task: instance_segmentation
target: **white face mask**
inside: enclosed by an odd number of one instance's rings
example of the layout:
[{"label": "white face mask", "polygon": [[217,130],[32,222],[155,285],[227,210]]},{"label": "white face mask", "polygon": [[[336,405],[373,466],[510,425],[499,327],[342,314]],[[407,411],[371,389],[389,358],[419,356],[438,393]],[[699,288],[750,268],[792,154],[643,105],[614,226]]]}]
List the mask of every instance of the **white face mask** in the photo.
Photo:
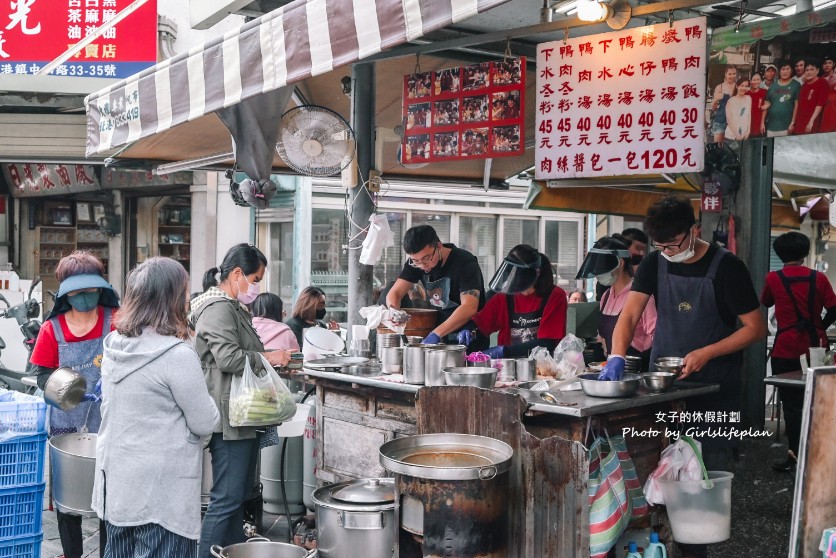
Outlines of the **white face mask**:
[{"label": "white face mask", "polygon": [[663,249],[660,254],[667,260],[672,263],[680,263],[685,261],[689,259],[695,255],[694,244],[695,246],[695,238],[692,231],[690,245],[688,249],[672,256],[668,255]]},{"label": "white face mask", "polygon": [[618,266],[616,269],[606,273],[595,276],[595,279],[602,285],[607,287],[612,286],[615,282],[617,278],[618,274]]}]

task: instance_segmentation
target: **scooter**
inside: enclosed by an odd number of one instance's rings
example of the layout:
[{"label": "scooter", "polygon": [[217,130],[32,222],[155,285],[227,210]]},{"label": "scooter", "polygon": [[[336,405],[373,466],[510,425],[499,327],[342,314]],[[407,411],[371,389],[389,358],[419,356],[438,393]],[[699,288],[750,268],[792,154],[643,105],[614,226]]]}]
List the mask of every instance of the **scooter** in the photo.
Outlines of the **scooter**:
[{"label": "scooter", "polygon": [[[0,293],[0,303],[5,303],[6,308],[0,312],[0,318],[16,319],[23,336],[23,342],[27,349],[27,364],[24,371],[17,371],[9,369],[0,361],[0,387],[27,393],[32,393],[37,389],[30,384],[22,380],[26,377],[33,377],[36,373],[37,367],[29,362],[31,355],[41,327],[41,322],[37,319],[40,315],[40,303],[32,297],[33,290],[40,282],[40,278],[36,277],[31,284],[26,300],[19,304],[12,306],[4,296]],[[0,337],[0,352],[6,348],[6,342]]]}]

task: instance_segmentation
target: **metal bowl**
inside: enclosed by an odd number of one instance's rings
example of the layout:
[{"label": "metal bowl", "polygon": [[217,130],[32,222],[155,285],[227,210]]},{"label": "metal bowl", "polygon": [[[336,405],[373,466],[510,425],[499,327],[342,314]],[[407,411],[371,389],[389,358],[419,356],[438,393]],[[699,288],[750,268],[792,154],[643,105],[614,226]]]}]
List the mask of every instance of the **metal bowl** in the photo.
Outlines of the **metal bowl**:
[{"label": "metal bowl", "polygon": [[642,381],[647,388],[653,392],[663,392],[669,390],[672,386],[677,377],[677,374],[670,372],[651,372],[647,373],[641,374]]},{"label": "metal bowl", "polygon": [[611,398],[627,397],[635,394],[638,389],[641,380],[641,376],[636,374],[625,374],[621,380],[617,381],[612,381],[598,380],[598,374],[583,374],[579,376],[582,389],[587,395],[596,397]]},{"label": "metal bowl", "polygon": [[655,364],[658,371],[674,373],[677,375],[681,374],[684,367],[683,358],[679,357],[661,357],[656,360]]},{"label": "metal bowl", "polygon": [[484,388],[492,388],[495,386],[498,369],[489,367],[449,367],[443,369],[444,374],[447,385],[451,385],[472,386]]}]

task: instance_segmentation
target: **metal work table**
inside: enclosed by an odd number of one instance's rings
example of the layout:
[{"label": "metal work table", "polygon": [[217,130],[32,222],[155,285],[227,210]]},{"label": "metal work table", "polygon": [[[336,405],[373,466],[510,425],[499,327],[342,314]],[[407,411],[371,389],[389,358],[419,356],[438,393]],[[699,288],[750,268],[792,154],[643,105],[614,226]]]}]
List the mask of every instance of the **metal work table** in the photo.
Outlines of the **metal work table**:
[{"label": "metal work table", "polygon": [[764,378],[764,384],[785,387],[804,388],[806,384],[807,374],[804,374],[800,371],[792,371],[794,372],[789,372]]}]

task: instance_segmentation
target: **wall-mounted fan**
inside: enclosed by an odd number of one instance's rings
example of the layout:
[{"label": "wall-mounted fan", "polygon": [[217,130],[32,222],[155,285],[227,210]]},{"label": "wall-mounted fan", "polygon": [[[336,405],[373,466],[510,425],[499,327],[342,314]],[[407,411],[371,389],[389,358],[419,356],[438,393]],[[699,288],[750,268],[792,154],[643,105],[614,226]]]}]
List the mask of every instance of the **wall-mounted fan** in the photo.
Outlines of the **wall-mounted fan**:
[{"label": "wall-mounted fan", "polygon": [[281,128],[276,149],[283,160],[296,171],[309,176],[329,176],[339,173],[350,164],[355,155],[356,146],[354,133],[347,121],[334,111],[317,105],[302,105],[292,108],[283,114],[281,120]]},{"label": "wall-mounted fan", "polygon": [[706,145],[705,158],[705,165],[702,174],[706,182],[710,181],[719,183],[720,187],[723,192],[734,192],[739,188],[741,175],[741,166],[739,156],[725,143],[709,143]]}]

